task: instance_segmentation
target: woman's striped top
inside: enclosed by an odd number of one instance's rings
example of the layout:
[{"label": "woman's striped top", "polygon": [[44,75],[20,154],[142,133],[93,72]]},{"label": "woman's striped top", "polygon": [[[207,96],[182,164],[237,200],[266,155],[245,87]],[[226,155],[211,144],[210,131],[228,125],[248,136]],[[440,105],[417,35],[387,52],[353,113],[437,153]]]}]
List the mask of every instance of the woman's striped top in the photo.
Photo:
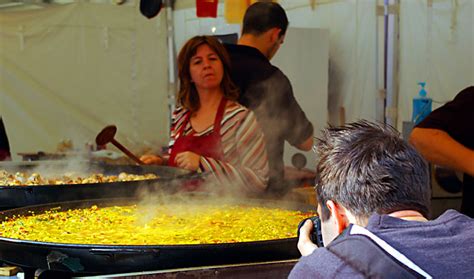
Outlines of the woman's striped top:
[{"label": "woman's striped top", "polygon": [[[269,168],[263,133],[253,113],[246,108],[235,102],[228,101],[225,110],[223,118],[221,122],[221,136],[222,146],[224,153],[224,160],[220,161],[213,158],[201,156],[200,169],[203,172],[209,172],[212,178],[218,182],[216,186],[221,187],[225,187],[224,192],[232,192],[236,190],[250,194],[256,194],[264,192],[267,186]],[[184,129],[184,135],[190,135],[193,131],[190,121],[186,121],[186,117],[187,110],[179,106],[174,112],[172,117],[171,138],[169,145],[171,151],[177,136],[177,132],[181,130],[181,125],[186,125]],[[213,131],[214,125],[212,125],[200,133],[194,132],[193,136],[202,136],[207,135]]]}]

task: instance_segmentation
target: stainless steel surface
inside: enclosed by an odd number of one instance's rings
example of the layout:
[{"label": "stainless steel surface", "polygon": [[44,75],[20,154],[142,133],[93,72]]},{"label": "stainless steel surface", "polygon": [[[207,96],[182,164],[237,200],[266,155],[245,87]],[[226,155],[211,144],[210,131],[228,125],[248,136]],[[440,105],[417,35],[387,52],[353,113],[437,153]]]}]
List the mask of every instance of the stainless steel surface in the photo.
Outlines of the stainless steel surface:
[{"label": "stainless steel surface", "polygon": [[73,278],[129,278],[142,279],[161,278],[165,279],[172,278],[184,278],[188,279],[195,278],[263,278],[270,278],[274,279],[283,278],[287,278],[293,266],[297,263],[298,259],[292,259],[294,260],[274,261],[258,263],[250,263],[230,265],[209,266],[188,268],[163,270],[116,274],[96,276],[78,277]]}]

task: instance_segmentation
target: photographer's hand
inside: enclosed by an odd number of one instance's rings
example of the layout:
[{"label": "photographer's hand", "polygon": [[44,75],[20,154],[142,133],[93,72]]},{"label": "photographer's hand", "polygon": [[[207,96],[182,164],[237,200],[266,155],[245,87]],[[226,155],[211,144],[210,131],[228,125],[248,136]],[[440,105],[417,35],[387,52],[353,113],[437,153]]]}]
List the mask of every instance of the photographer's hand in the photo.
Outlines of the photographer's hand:
[{"label": "photographer's hand", "polygon": [[318,246],[312,242],[310,238],[310,234],[313,228],[313,224],[311,220],[306,220],[306,221],[300,230],[300,234],[297,245],[298,249],[303,257],[311,254],[314,250],[318,248]]}]

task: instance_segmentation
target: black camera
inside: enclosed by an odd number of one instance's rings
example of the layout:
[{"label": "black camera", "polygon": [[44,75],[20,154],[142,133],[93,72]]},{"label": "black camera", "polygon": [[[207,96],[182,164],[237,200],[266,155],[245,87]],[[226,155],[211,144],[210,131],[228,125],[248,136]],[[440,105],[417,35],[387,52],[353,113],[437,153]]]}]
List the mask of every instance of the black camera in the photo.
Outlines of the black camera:
[{"label": "black camera", "polygon": [[321,221],[319,217],[318,216],[314,216],[305,219],[300,222],[298,226],[298,232],[297,230],[298,238],[299,238],[300,233],[300,229],[303,225],[308,219],[312,221],[313,225],[313,229],[310,235],[310,240],[314,243],[319,247],[324,247],[322,236],[321,227]]}]

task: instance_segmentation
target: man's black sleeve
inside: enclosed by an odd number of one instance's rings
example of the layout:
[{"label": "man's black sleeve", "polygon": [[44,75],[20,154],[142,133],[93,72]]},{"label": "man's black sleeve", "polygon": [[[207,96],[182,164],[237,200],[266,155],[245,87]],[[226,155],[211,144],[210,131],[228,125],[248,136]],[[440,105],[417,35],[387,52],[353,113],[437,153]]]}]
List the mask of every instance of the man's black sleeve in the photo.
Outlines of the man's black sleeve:
[{"label": "man's black sleeve", "polygon": [[288,120],[282,122],[285,132],[283,135],[290,144],[296,146],[303,143],[307,139],[313,135],[314,131],[313,125],[308,119],[295,98],[291,84],[289,80],[281,71],[277,71],[276,78],[280,80],[279,87],[275,89],[279,91],[281,102],[278,109],[279,109],[282,118]]},{"label": "man's black sleeve", "polygon": [[430,114],[421,122],[416,126],[419,128],[426,128],[443,130],[456,140],[461,143],[467,146],[472,146],[474,143],[470,142],[474,139],[474,129],[472,129],[474,122],[474,87],[471,86],[459,92],[453,100],[435,110]]}]

